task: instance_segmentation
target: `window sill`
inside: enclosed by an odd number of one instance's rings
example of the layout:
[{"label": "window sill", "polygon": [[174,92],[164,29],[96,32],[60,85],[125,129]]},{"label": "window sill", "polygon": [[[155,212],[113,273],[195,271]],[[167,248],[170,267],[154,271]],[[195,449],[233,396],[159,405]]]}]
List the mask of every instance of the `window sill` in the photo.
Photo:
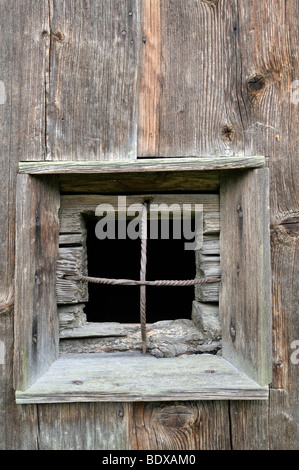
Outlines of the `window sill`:
[{"label": "window sill", "polygon": [[16,392],[16,404],[45,403],[91,402],[116,402],[213,400],[268,400],[269,386],[260,386],[220,356],[204,355],[183,356],[179,358],[157,359],[151,356],[144,356],[138,353],[101,353],[99,354],[69,354],[63,355],[51,365],[48,371],[27,390]]}]

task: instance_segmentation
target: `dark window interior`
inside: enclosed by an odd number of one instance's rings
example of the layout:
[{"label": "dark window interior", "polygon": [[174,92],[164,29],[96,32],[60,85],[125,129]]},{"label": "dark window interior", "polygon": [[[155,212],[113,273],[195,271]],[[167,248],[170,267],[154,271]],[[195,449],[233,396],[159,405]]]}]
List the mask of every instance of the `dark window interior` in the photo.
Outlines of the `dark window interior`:
[{"label": "dark window interior", "polygon": [[[87,222],[87,234],[88,276],[121,279],[140,279],[140,239],[134,241],[129,239],[123,240],[98,240],[95,234],[96,221],[91,220]],[[94,284],[89,284],[89,301],[86,305],[85,311],[89,322],[104,322],[139,323],[139,286],[109,286]],[[194,251],[185,251],[184,246],[184,239],[173,241],[170,229],[170,240],[148,240],[147,280],[174,280],[193,279],[195,275],[195,260]],[[164,320],[191,318],[192,301],[194,300],[194,287],[147,287],[147,322],[151,323]]]}]

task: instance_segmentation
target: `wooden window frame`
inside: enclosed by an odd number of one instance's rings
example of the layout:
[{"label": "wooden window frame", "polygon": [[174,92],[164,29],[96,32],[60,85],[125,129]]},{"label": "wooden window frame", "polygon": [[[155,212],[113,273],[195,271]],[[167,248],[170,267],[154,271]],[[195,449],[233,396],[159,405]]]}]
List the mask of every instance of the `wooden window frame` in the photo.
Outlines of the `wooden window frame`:
[{"label": "wooden window frame", "polygon": [[[122,162],[118,165],[98,162],[55,162],[21,163],[17,186],[15,303],[14,383],[17,404],[36,403],[94,401],[125,401],[245,399],[268,399],[272,369],[271,286],[270,257],[269,197],[269,174],[263,157],[226,158],[214,159],[185,159],[133,162]],[[56,175],[74,174],[80,171],[85,175],[118,172],[126,173],[130,172],[169,171],[175,175],[178,171],[207,172],[220,170],[221,226],[221,263],[222,281],[220,291],[220,313],[223,330],[223,358],[212,358],[205,356],[174,359],[175,363],[163,362],[166,369],[175,371],[173,379],[182,386],[173,393],[169,390],[172,385],[138,388],[131,392],[122,384],[114,384],[120,378],[114,369],[109,368],[106,356],[100,364],[96,355],[90,355],[82,364],[82,358],[59,357],[58,340],[58,320],[55,288],[59,230],[58,210],[60,197],[59,180]],[[165,369],[161,371],[161,363],[151,362],[148,369],[163,376]],[[90,376],[82,380],[82,372],[88,363]],[[63,379],[69,380],[69,385],[60,386]],[[71,375],[67,379],[63,372],[68,369]],[[94,379],[94,375],[101,374],[102,380]],[[132,358],[129,366],[133,367],[136,358]],[[77,375],[81,370],[81,380]]]}]

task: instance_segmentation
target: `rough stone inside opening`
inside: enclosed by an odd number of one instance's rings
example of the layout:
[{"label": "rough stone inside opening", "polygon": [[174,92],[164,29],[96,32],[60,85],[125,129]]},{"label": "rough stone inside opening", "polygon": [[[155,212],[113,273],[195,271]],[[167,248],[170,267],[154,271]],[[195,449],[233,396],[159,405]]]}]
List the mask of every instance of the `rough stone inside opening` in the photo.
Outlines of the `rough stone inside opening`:
[{"label": "rough stone inside opening", "polygon": [[[89,276],[122,279],[140,279],[140,239],[134,240],[127,239],[123,240],[98,240],[95,234],[96,221],[88,221],[87,226],[87,240],[88,272]],[[110,286],[89,284],[89,301],[86,305],[85,310],[88,322],[104,322],[139,323],[139,287],[123,286]],[[185,239],[173,240],[172,221],[170,221],[170,236],[168,240],[148,240],[147,280],[174,280],[193,279],[195,275],[195,258],[194,251],[185,250]],[[194,298],[194,287],[147,287],[147,322],[152,323],[164,320],[191,319],[192,305]]]}]

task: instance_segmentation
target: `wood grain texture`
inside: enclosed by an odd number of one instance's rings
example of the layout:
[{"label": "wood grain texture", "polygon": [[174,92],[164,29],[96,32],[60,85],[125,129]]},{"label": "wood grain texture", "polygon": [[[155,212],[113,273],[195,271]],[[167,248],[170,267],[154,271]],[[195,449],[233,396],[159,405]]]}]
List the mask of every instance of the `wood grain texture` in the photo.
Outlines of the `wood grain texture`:
[{"label": "wood grain texture", "polygon": [[[295,20],[299,13],[299,6],[297,0],[279,1],[268,0],[261,2],[255,0],[251,2],[243,1],[238,3],[238,15],[236,35],[238,46],[237,64],[239,72],[239,78],[236,83],[236,90],[242,116],[242,121],[245,132],[245,154],[262,152],[269,156],[270,182],[271,251],[272,265],[273,342],[273,390],[271,394],[269,413],[269,447],[275,449],[298,448],[298,367],[290,362],[290,344],[299,338],[298,331],[297,299],[298,285],[298,262],[296,258],[298,251],[298,233],[286,229],[283,221],[292,219],[295,230],[299,204],[298,183],[298,128],[299,124],[298,105],[294,100],[292,84],[299,77],[298,62],[298,28]],[[249,407],[247,411],[252,420],[257,419],[257,415]],[[245,448],[247,444],[245,435],[241,443]]]},{"label": "wood grain texture", "polygon": [[231,442],[232,450],[269,450],[269,432],[270,432],[268,420],[269,403],[263,401],[245,402],[240,401],[238,402],[230,402],[231,438]]},{"label": "wood grain texture", "polygon": [[37,443],[36,438],[37,420],[36,405],[24,408],[16,406],[13,391],[14,318],[14,283],[15,247],[16,180],[18,160],[32,158],[36,161],[44,158],[45,150],[45,72],[47,68],[47,38],[42,37],[41,33],[48,28],[47,1],[25,1],[19,2],[1,2],[0,7],[0,73],[1,87],[0,110],[1,139],[0,144],[0,220],[1,224],[0,243],[0,339],[5,345],[5,361],[0,367],[0,449],[36,449]]},{"label": "wood grain texture", "polygon": [[80,275],[87,275],[87,252],[85,246],[72,246],[70,247],[60,247],[58,253],[56,275],[56,296],[58,305],[65,304],[74,304],[83,303],[88,301],[88,287],[87,283],[82,281],[78,282],[65,279],[65,275],[73,276]]},{"label": "wood grain texture", "polygon": [[[217,277],[221,277],[220,258],[220,231],[221,227],[220,220],[220,211],[211,212],[204,217],[203,222],[203,234],[204,232],[203,244],[200,250],[195,250],[196,276],[200,278],[214,277],[214,273]],[[220,284],[204,284],[195,287],[195,300],[200,302],[211,303],[215,303],[219,304],[219,294]]]},{"label": "wood grain texture", "polygon": [[[19,160],[31,157],[36,161],[44,158],[45,146],[44,111],[46,43],[41,36],[42,29],[47,27],[46,0],[38,2],[23,1],[18,5],[9,5],[2,2],[0,6],[0,37],[1,43],[0,56],[1,84],[0,117],[1,133],[0,158],[1,192],[0,203],[1,223],[2,227],[0,235],[0,306],[11,302],[13,295],[14,252],[16,174]],[[17,19],[23,18],[22,23]],[[23,47],[26,51],[25,57]],[[24,120],[23,116],[28,116]]]},{"label": "wood grain texture", "polygon": [[[65,195],[61,197],[60,224],[60,234],[80,234],[84,232],[84,223],[82,215],[92,217],[96,216],[100,217],[100,208],[97,212],[97,208],[102,204],[108,204],[114,212],[116,217],[119,212],[127,211],[132,204],[142,204],[147,195],[142,195],[138,194],[133,196],[129,195],[124,198],[119,199],[118,196],[98,195]],[[182,209],[184,204],[191,204],[192,213],[194,213],[195,204],[203,206],[204,222],[204,230],[209,233],[219,232],[219,217],[220,203],[218,194],[156,194],[151,197],[151,204],[155,205],[149,213],[149,217],[153,219],[161,216],[161,211],[167,212],[167,206],[171,207],[173,205],[174,212],[169,214],[171,217],[176,215],[181,218],[184,215]],[[186,210],[186,218],[190,212]]]},{"label": "wood grain texture", "polygon": [[152,156],[192,156],[244,154],[244,138],[245,130],[242,126],[239,98],[235,91],[240,71],[237,30],[239,26],[238,7],[237,2],[218,1],[166,0],[162,2],[151,0],[144,0],[143,23],[144,41],[142,49],[142,68],[140,98],[139,143],[139,155],[143,157]]},{"label": "wood grain texture", "polygon": [[223,175],[221,182],[221,228],[220,243],[223,248],[221,252],[221,265],[222,281],[220,289],[220,306],[223,329],[223,356],[246,373],[260,384],[265,385],[271,383],[272,371],[271,353],[272,349],[272,329],[270,249],[270,230],[268,206],[269,202],[269,173],[267,169],[246,172],[239,174],[232,172]]},{"label": "wood grain texture", "polygon": [[115,173],[100,175],[102,174],[91,174],[87,176],[78,174],[70,175],[60,175],[60,183],[61,193],[102,194],[137,194],[146,193],[150,194],[157,193],[182,192],[219,192],[219,171],[196,171],[175,172],[164,171],[166,172],[140,173],[129,173],[125,174]]},{"label": "wood grain texture", "polygon": [[13,305],[5,313],[0,315],[0,339],[3,343],[5,348],[4,363],[0,365],[0,450],[36,450],[37,446],[37,441],[36,437],[38,425],[37,424],[37,409],[36,405],[30,405],[27,407],[16,406],[15,402],[13,385],[13,365],[14,345]]},{"label": "wood grain texture", "polygon": [[[291,358],[292,354],[295,353],[297,348],[292,349],[292,343],[299,340],[299,325],[297,320],[299,304],[298,296],[299,284],[299,274],[298,270],[299,260],[299,251],[298,224],[295,222],[290,226],[282,220],[280,224],[273,223],[271,229],[272,269],[275,272],[279,271],[279,281],[272,277],[273,281],[272,291],[273,293],[273,350],[274,354],[273,367],[273,376],[272,389],[283,390],[288,394],[292,389],[296,400],[297,394],[297,383],[298,365],[292,363]],[[294,323],[290,326],[290,318],[294,319]]]},{"label": "wood grain texture", "polygon": [[[273,41],[276,37],[279,47],[267,51],[261,41],[257,41],[256,49],[260,56],[265,56],[265,66],[270,62],[276,66],[270,69],[271,73],[266,76],[266,85],[263,91],[263,99],[271,100],[275,105],[270,107],[260,104],[261,121],[271,125],[276,129],[269,129],[267,139],[269,154],[273,155],[270,164],[271,176],[271,227],[273,314],[273,379],[270,408],[270,448],[279,449],[298,448],[298,390],[299,386],[298,365],[291,362],[291,355],[294,351],[289,347],[299,338],[298,321],[298,290],[299,286],[298,257],[299,240],[298,235],[298,212],[299,202],[298,179],[299,174],[298,161],[298,135],[297,131],[299,123],[298,105],[294,99],[292,84],[299,74],[298,49],[298,30],[292,18],[299,16],[299,4],[291,0],[284,5],[277,5],[279,21],[276,28],[266,32]],[[262,15],[274,18],[269,4]],[[288,34],[282,35],[278,33],[278,28],[287,30]],[[279,135],[279,141],[274,139],[274,135]],[[279,108],[279,115],[275,114]],[[262,133],[265,137],[265,128]]]},{"label": "wood grain texture", "polygon": [[[240,3],[240,14],[247,25],[239,35],[239,40],[244,78],[243,89],[244,104],[243,113],[244,126],[247,130],[246,153],[250,147],[256,153],[262,148],[264,153],[270,156],[269,165],[271,178],[270,189],[271,243],[272,267],[273,339],[273,378],[269,411],[269,449],[292,449],[298,446],[298,366],[291,363],[290,357],[292,353],[289,346],[299,338],[298,325],[298,302],[297,298],[298,286],[298,233],[296,233],[296,220],[299,204],[298,181],[298,103],[293,102],[292,83],[298,76],[298,30],[294,19],[299,15],[299,3],[291,0],[286,2],[268,1],[261,3],[255,1],[249,10],[245,3]],[[256,87],[244,82],[253,78],[258,83]],[[293,231],[284,224],[293,220]]]},{"label": "wood grain texture", "polygon": [[39,405],[38,408],[40,425],[37,434],[39,450],[108,450],[112,451],[117,450],[125,450],[130,448],[130,444],[127,437],[127,423],[130,417],[130,409],[127,404],[115,403],[72,403],[70,404],[61,404]]},{"label": "wood grain texture", "polygon": [[73,234],[60,234],[59,237],[59,246],[62,247],[68,246],[69,248],[70,246],[77,247],[84,246],[86,243],[86,235],[85,230],[83,233]]},{"label": "wood grain texture", "polygon": [[217,256],[203,255],[200,251],[200,250],[196,252],[196,275],[203,278],[210,277],[220,277],[221,275],[220,264],[220,256]]},{"label": "wood grain texture", "polygon": [[130,421],[130,438],[132,450],[176,450],[180,451],[185,450],[231,450],[229,423],[229,415],[228,402],[215,401],[213,402],[202,402],[146,403],[134,403],[132,417]]},{"label": "wood grain texture", "polygon": [[159,0],[143,1],[142,16],[142,38],[141,61],[142,66],[141,71],[139,95],[139,110],[138,133],[138,155],[143,155],[144,153],[149,156],[155,156],[159,155],[158,149],[160,137],[160,122],[161,116],[159,110],[160,99],[163,92],[163,67],[161,59],[162,48],[161,29],[161,3]]},{"label": "wood grain texture", "polygon": [[203,238],[203,242],[201,252],[204,255],[220,255],[220,240],[219,233],[211,233],[213,234],[207,233],[209,234],[204,234]]},{"label": "wood grain texture", "polygon": [[298,389],[295,391],[292,390],[295,381],[291,381],[288,385],[289,389],[279,389],[275,388],[270,390],[269,413],[270,418],[269,421],[269,440],[270,450],[297,450],[298,448],[299,421],[298,404]]},{"label": "wood grain texture", "polygon": [[26,175],[19,175],[17,189],[16,247],[15,298],[15,321],[14,384],[17,389],[23,389],[28,387],[44,373],[58,356],[58,325],[57,302],[55,294],[56,263],[58,248],[58,234],[59,228],[58,213],[60,201],[57,177],[36,179]]},{"label": "wood grain texture", "polygon": [[62,305],[58,307],[60,334],[64,329],[80,328],[86,324],[86,315],[84,311],[85,304],[78,304],[72,305]]},{"label": "wood grain texture", "polygon": [[254,168],[260,168],[265,166],[265,156],[231,157],[220,156],[213,158],[208,157],[202,158],[183,158],[157,159],[140,159],[136,161],[125,161],[116,163],[113,161],[83,161],[77,162],[60,160],[56,162],[20,162],[19,167],[19,172],[27,174],[74,174],[78,173],[83,174],[99,174],[141,172],[151,172],[170,171],[174,172],[189,171],[208,171],[237,169]]},{"label": "wood grain texture", "polygon": [[140,353],[122,353],[72,354],[63,354],[52,365],[44,375],[40,378],[29,388],[23,391],[16,390],[16,400],[17,404],[46,403],[99,402],[181,401],[202,400],[267,400],[269,393],[268,387],[261,387],[221,357],[207,354],[201,355],[188,355],[177,358],[164,358],[160,359]]},{"label": "wood grain texture", "polygon": [[[198,327],[204,336],[208,344],[213,341],[221,341],[222,337],[222,328],[221,324],[219,320],[219,307],[217,304],[205,303],[201,303],[194,300],[192,310],[192,319],[197,327]],[[221,349],[219,347],[218,355],[222,354],[221,353]]]},{"label": "wood grain texture", "polygon": [[137,116],[141,36],[140,13],[140,0],[118,0],[100,1],[82,0],[66,3],[55,0],[50,0],[50,18],[51,36],[49,64],[49,92],[47,110],[47,160],[130,160],[137,158]]},{"label": "wood grain texture", "polygon": [[[183,355],[202,354],[217,354],[221,348],[221,326],[217,323],[217,319],[210,316],[195,325],[192,320],[185,319],[162,321],[147,325],[147,354],[157,358],[170,358],[179,357]],[[60,332],[60,354],[87,353],[93,354],[102,352],[109,353],[115,353],[142,352],[140,324],[124,324],[104,322],[97,323],[87,323],[80,328],[66,329]]]},{"label": "wood grain texture", "polygon": [[79,326],[78,325],[64,329],[60,331],[60,339],[74,339],[95,338],[118,337],[124,337],[127,335],[127,331],[123,327],[121,324],[117,323],[104,322],[100,322],[96,323],[89,322]]},{"label": "wood grain texture", "polygon": [[207,302],[218,303],[219,301],[219,291],[220,287],[219,284],[202,284],[204,285],[199,285],[195,287],[195,300],[201,302]]},{"label": "wood grain texture", "polygon": [[9,5],[3,1],[0,6],[1,26],[1,50],[0,54],[1,70],[1,78],[5,92],[4,105],[0,105],[3,120],[6,130],[2,135],[2,151],[11,156],[2,162],[6,167],[21,160],[33,160],[37,161],[44,160],[46,151],[46,127],[45,123],[47,79],[49,65],[48,54],[50,43],[48,9],[48,0],[36,1],[23,0]]}]

